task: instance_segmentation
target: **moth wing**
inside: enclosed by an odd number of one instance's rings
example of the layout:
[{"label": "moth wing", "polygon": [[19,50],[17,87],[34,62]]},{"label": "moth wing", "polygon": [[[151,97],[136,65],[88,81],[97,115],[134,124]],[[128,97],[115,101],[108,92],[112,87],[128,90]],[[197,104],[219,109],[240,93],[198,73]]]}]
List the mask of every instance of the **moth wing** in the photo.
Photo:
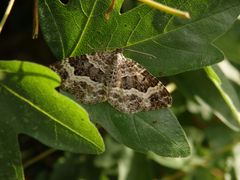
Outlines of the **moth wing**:
[{"label": "moth wing", "polygon": [[142,111],[146,111],[153,110],[164,107],[167,107],[171,105],[172,99],[169,93],[165,87],[158,79],[153,76],[144,68],[139,64],[131,59],[127,59],[120,53],[112,74],[111,81],[109,87],[108,98],[108,102],[115,108],[120,111],[127,113],[134,113]]},{"label": "moth wing", "polygon": [[71,94],[81,103],[89,104],[93,104],[105,101],[107,100],[107,91],[105,79],[104,75],[105,73],[100,70],[101,69],[95,67],[92,63],[89,62],[89,60],[86,55],[82,55],[84,56],[68,58],[67,58],[61,61],[56,62],[56,63],[51,65],[50,68],[54,70],[57,74],[58,73],[62,80],[60,88],[67,92]]}]

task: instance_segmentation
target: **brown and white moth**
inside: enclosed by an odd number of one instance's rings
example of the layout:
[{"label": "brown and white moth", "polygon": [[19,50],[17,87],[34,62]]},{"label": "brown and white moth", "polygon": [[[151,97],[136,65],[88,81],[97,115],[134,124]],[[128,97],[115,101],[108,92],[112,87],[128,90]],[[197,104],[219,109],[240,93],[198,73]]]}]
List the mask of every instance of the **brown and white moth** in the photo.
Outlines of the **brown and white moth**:
[{"label": "brown and white moth", "polygon": [[93,104],[106,101],[119,111],[126,113],[136,113],[136,112],[153,110],[164,107],[168,107],[172,104],[172,99],[168,91],[160,81],[149,73],[146,69],[136,62],[123,56],[121,48],[111,52],[100,52],[92,54],[87,54],[76,57],[67,58],[57,62],[49,67],[59,74],[62,80],[61,86],[60,88],[75,96],[75,97],[80,103],[87,104]]}]

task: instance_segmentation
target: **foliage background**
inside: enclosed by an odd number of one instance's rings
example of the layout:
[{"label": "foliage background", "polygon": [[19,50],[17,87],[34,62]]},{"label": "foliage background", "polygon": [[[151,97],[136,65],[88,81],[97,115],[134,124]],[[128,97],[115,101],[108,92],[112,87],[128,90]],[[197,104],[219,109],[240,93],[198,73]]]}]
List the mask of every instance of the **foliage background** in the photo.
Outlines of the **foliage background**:
[{"label": "foliage background", "polygon": [[[173,95],[176,105],[174,110],[180,123],[183,127],[192,146],[192,156],[189,158],[173,159],[161,157],[151,153],[146,154],[137,153],[126,147],[117,143],[102,129],[100,129],[105,140],[106,146],[106,152],[102,155],[98,156],[90,155],[82,155],[59,151],[55,151],[50,155],[25,168],[25,175],[27,179],[64,179],[67,177],[70,179],[76,179],[80,177],[88,179],[118,179],[149,179],[156,178],[177,179],[181,178],[190,179],[196,178],[203,179],[221,179],[230,177],[235,178],[239,177],[239,143],[239,133],[233,131],[226,126],[215,116],[209,110],[207,106],[197,104],[191,100],[191,94],[188,93],[189,89],[185,90],[185,92],[183,87],[182,91],[175,91]],[[35,40],[31,40],[32,26],[32,11],[33,1],[27,0],[23,2],[16,1],[12,12],[0,37],[0,55],[1,59],[22,59],[36,62],[40,64],[48,65],[56,60],[43,39],[41,33],[39,39]],[[216,43],[225,53],[228,59],[231,60],[235,67],[239,70],[239,57],[240,37],[238,29],[240,25],[236,22],[232,29]],[[29,137],[21,134],[19,138],[23,160],[23,164],[28,164],[31,159],[49,150],[49,148]],[[196,82],[196,79],[188,80],[186,79],[193,77],[193,73],[202,80],[201,72],[190,72],[171,77],[171,81],[175,81],[178,86],[191,87],[189,82]],[[233,84],[236,89],[239,90],[238,78]],[[1,12],[7,6],[1,6]],[[207,90],[202,86],[199,89]],[[240,91],[237,91],[239,100]],[[200,84],[204,85],[204,81]]]}]

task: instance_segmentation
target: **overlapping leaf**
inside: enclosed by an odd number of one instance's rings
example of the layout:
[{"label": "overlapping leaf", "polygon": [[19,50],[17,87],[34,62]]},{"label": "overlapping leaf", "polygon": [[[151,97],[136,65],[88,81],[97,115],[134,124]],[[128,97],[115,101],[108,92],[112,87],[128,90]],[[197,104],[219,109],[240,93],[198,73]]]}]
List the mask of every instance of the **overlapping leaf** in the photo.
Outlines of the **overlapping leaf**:
[{"label": "overlapping leaf", "polygon": [[221,37],[217,39],[214,43],[215,44],[223,51],[226,58],[227,59],[233,62],[240,64],[240,47],[239,43],[240,33],[239,28],[240,30],[240,20],[237,20],[234,24],[232,28],[226,33]]},{"label": "overlapping leaf", "polygon": [[[144,16],[149,13],[148,21],[144,20],[145,24],[144,26],[150,28],[156,36],[159,30],[154,30],[154,27],[150,19],[159,13],[148,7],[141,6],[130,12],[119,16],[119,11],[122,1],[118,1],[116,11],[112,12],[110,20],[106,21],[103,16],[108,6],[110,1],[89,1],[85,2],[71,0],[66,6],[57,1],[42,1],[40,4],[40,12],[42,19],[42,28],[46,39],[54,54],[58,57],[71,56],[100,49],[112,49],[126,46],[126,42],[130,46],[131,42],[130,38],[125,38],[130,35],[136,38],[132,31],[136,24],[143,20],[139,16]],[[85,106],[89,111],[92,120],[98,123],[102,126],[114,137],[120,142],[138,151],[144,152],[151,151],[164,156],[187,156],[190,152],[186,137],[181,127],[178,123],[175,116],[167,109],[160,110],[152,112],[139,113],[133,115],[120,113],[113,108],[106,104],[101,104],[93,106]],[[149,32],[142,29],[142,31],[138,30],[137,36],[145,38],[150,37]],[[160,17],[166,15],[160,13]],[[163,27],[157,27],[161,29]]]},{"label": "overlapping leaf", "polygon": [[[223,55],[211,43],[228,29],[232,25],[239,13],[240,5],[239,0],[227,0],[229,1],[215,0],[211,1],[205,0],[194,1],[178,0],[180,1],[171,0],[167,1],[168,5],[185,10],[189,11],[192,17],[190,21],[175,18],[170,15],[160,12],[144,5],[140,5],[130,11],[120,14],[120,10],[123,0],[118,0],[115,9],[112,13],[109,20],[104,19],[104,15],[110,4],[110,0],[90,0],[86,1],[80,0],[71,0],[65,5],[58,0],[41,0],[40,6],[41,25],[45,38],[56,57],[60,59],[64,57],[78,55],[100,50],[121,48],[125,48],[125,55],[139,62],[155,75],[166,75],[173,74],[203,67],[223,60]],[[159,1],[165,3],[166,1]]]},{"label": "overlapping leaf", "polygon": [[[181,0],[177,2],[172,0],[168,1],[168,5],[190,11],[192,17],[191,21],[182,20],[160,12],[144,5],[140,5],[130,11],[120,14],[120,10],[123,0],[119,0],[109,20],[104,19],[104,14],[110,5],[110,1],[94,0],[85,1],[79,0],[71,0],[65,5],[58,1],[45,0],[40,2],[40,7],[41,25],[45,38],[56,57],[60,59],[64,57],[83,54],[95,51],[116,49],[117,48],[125,48],[125,55],[139,62],[143,65],[152,73],[157,76],[161,74],[168,75],[198,68],[221,61],[224,56],[210,43],[227,30],[232,24],[237,17],[240,4],[238,0],[232,0],[225,2],[219,0],[211,1],[190,1]],[[88,108],[94,120],[100,124],[106,129],[119,141],[139,151],[152,151],[165,156],[185,156],[190,152],[183,132],[172,113],[165,109],[155,112],[132,115],[128,115],[119,113],[107,105],[97,105]],[[155,121],[166,126],[150,125]],[[174,140],[173,133],[179,134]],[[102,112],[107,112],[103,116]],[[173,129],[174,133],[169,130]],[[162,144],[158,144],[161,140]]]},{"label": "overlapping leaf", "polygon": [[213,113],[224,123],[231,128],[238,131],[240,130],[240,102],[238,98],[237,94],[235,90],[229,81],[224,75],[221,71],[217,65],[212,67],[216,77],[214,77],[219,79],[215,81],[220,81],[215,85],[209,78],[206,73],[202,70],[195,71],[181,74],[173,78],[180,90],[187,98],[193,100],[201,105],[207,105],[210,111]]},{"label": "overlapping leaf", "polygon": [[58,76],[47,68],[33,63],[16,61],[0,61],[0,70],[1,74],[0,83],[0,122],[1,126],[0,135],[0,149],[1,153],[0,158],[0,179],[23,179],[23,175],[19,147],[17,138],[18,134],[23,133],[33,137],[46,144],[55,148],[74,152],[95,153],[101,153],[104,149],[104,144],[97,130],[89,120],[87,112],[76,103],[57,92],[54,88],[59,86],[60,80]]},{"label": "overlapping leaf", "polygon": [[[222,1],[218,0],[210,1],[204,0],[194,1],[178,0],[180,1],[168,0],[168,5],[190,11],[192,17],[191,21],[179,19],[150,8],[144,5],[140,5],[132,10],[122,14],[119,13],[123,0],[118,0],[116,7],[108,21],[104,19],[104,14],[110,4],[110,0],[70,0],[66,6],[58,0],[40,0],[40,6],[41,26],[46,40],[56,57],[60,58],[82,54],[94,51],[121,48],[125,48],[125,55],[139,62],[155,75],[168,75],[195,69],[221,61],[223,56],[211,43],[230,27],[238,15],[240,4],[239,0]],[[14,61],[14,62],[0,62],[0,122],[2,126],[0,133],[0,149],[2,153],[0,157],[0,178],[7,179],[23,179],[23,175],[17,138],[17,134],[24,133],[29,135],[50,146],[75,152],[100,153],[104,148],[102,140],[94,126],[88,121],[88,117],[85,111],[75,103],[59,94],[53,89],[59,85],[59,78],[46,68],[29,63]],[[108,105],[98,105],[87,107],[93,120],[101,125],[116,139],[134,149],[143,152],[152,151],[164,156],[187,156],[189,152],[189,147],[184,133],[173,114],[167,109],[145,113],[140,113],[133,115],[121,114]],[[232,109],[223,109],[227,106],[220,107],[223,101],[220,97],[220,103],[209,101],[214,110],[223,116],[222,120],[233,129],[238,129],[239,124],[234,117],[226,120],[226,115],[232,115]],[[239,108],[239,102],[235,99],[235,93],[224,80],[226,90],[233,100],[234,107]]]},{"label": "overlapping leaf", "polygon": [[179,157],[184,157],[190,155],[190,149],[188,143],[187,143],[185,134],[181,127],[176,118],[171,111],[166,109],[162,109],[154,111],[138,113],[134,114],[127,114],[121,113],[117,111],[106,103],[104,107],[102,104],[92,106],[88,106],[84,105],[88,111],[92,120],[99,124],[103,127],[116,139],[120,142],[128,146],[137,151],[142,152],[146,152],[151,151],[156,153],[162,156]]}]

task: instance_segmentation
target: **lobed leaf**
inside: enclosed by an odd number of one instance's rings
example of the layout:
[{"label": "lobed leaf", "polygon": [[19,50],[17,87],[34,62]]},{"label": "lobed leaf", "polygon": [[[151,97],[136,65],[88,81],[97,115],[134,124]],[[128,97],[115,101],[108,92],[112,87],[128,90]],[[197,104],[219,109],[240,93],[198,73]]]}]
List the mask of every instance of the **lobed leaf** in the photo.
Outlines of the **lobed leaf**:
[{"label": "lobed leaf", "polygon": [[[226,1],[218,0],[210,1],[204,0],[194,1],[178,0],[180,1],[171,0],[167,1],[167,4],[173,7],[189,11],[192,18],[191,20],[183,20],[164,13],[160,12],[145,5],[140,5],[126,12],[120,14],[120,9],[124,0],[118,0],[115,8],[108,21],[103,17],[108,8],[111,0],[90,0],[86,1],[80,0],[71,0],[66,5],[57,0],[42,0],[39,6],[42,30],[45,38],[52,51],[57,58],[62,59],[63,57],[74,56],[100,50],[109,50],[119,48],[124,48],[126,56],[135,60],[144,66],[153,74],[157,76],[175,74],[186,71],[196,69],[219,62],[224,59],[222,53],[212,45],[213,41],[229,29],[236,19],[239,13],[240,4],[239,0],[230,0]],[[166,3],[165,1],[159,0],[159,2]]]},{"label": "lobed leaf", "polygon": [[26,134],[53,148],[65,150],[73,152],[96,153],[98,154],[104,151],[104,146],[103,141],[97,130],[91,122],[89,121],[87,112],[76,103],[64,96],[58,93],[54,88],[59,87],[60,80],[58,76],[49,69],[43,66],[28,62],[12,61],[0,61],[0,70],[4,75],[0,82],[0,122],[1,126],[0,137],[0,149],[1,153],[0,160],[0,179],[8,177],[15,177],[15,179],[23,179],[21,160],[17,139],[17,135],[21,133]]}]

